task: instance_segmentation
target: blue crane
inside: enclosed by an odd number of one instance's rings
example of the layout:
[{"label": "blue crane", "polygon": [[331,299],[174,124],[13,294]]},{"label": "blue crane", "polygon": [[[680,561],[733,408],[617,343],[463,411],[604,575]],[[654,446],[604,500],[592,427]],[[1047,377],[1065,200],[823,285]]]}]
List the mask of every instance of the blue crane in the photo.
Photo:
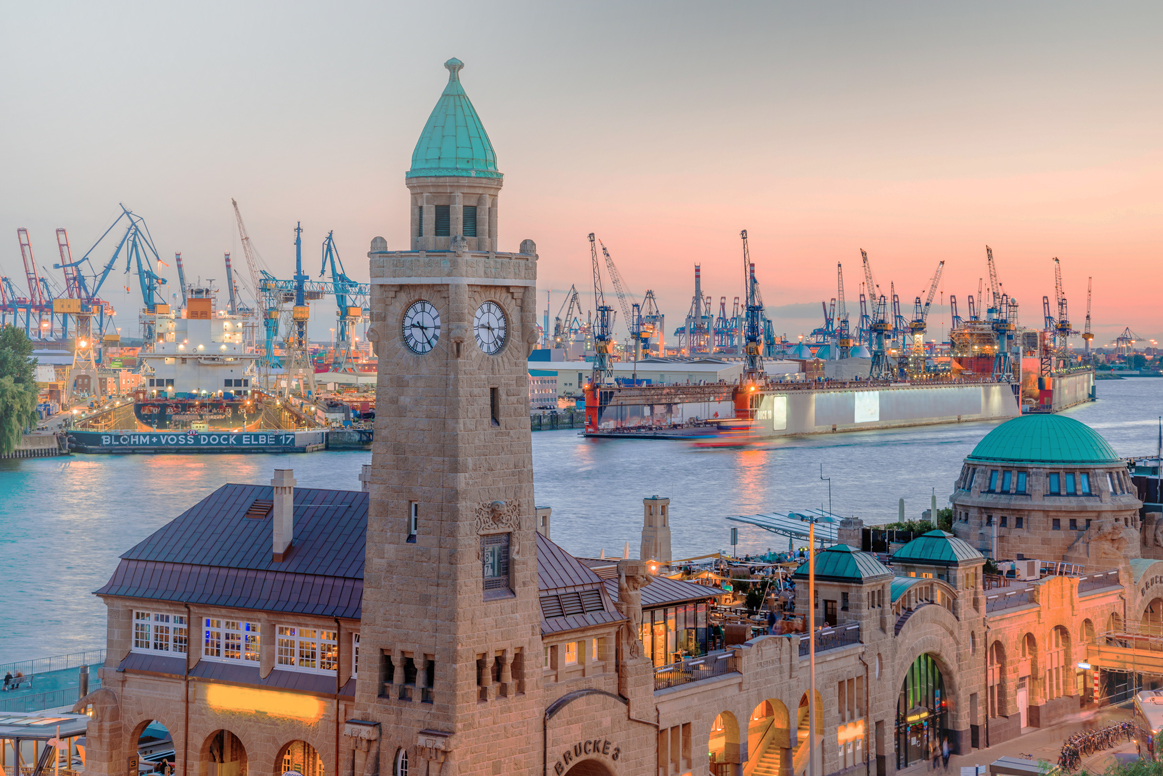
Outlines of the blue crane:
[{"label": "blue crane", "polygon": [[358,283],[347,276],[333,238],[333,230],[329,232],[322,245],[322,258],[321,277],[330,269],[332,280],[331,292],[335,297],[337,308],[338,326],[335,352],[332,361],[332,372],[354,372],[352,348],[354,327],[363,316],[363,310],[370,296],[370,285]]}]

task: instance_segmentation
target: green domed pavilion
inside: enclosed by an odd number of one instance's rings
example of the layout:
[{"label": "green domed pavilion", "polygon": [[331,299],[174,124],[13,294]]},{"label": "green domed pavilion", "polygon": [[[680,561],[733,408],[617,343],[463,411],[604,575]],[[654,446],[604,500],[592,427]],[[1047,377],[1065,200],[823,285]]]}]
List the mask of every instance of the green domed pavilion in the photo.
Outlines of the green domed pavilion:
[{"label": "green domed pavilion", "polygon": [[1036,465],[1056,464],[1071,465],[1107,465],[1119,463],[1119,457],[1103,437],[1088,426],[1072,418],[1055,414],[1036,414],[1017,417],[995,428],[979,442],[967,459],[972,462],[1018,463]]}]

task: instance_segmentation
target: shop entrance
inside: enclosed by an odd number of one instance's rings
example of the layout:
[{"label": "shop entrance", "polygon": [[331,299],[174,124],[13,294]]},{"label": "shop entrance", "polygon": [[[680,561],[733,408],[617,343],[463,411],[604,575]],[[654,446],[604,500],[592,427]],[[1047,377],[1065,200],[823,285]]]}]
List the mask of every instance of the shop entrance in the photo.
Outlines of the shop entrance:
[{"label": "shop entrance", "polygon": [[915,660],[906,673],[898,701],[896,725],[897,742],[896,757],[898,770],[929,759],[934,748],[940,750],[942,737],[946,735],[945,729],[947,702],[943,678],[936,661],[932,655],[924,654]]}]

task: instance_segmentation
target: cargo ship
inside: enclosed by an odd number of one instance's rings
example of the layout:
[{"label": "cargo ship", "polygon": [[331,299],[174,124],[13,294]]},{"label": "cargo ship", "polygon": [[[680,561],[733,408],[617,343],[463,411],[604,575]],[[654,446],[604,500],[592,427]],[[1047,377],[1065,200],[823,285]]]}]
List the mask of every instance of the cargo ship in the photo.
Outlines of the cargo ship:
[{"label": "cargo ship", "polygon": [[112,402],[79,420],[69,435],[69,447],[77,452],[105,453],[166,452],[307,452],[325,447],[326,433],[315,420],[290,403],[261,391],[257,371],[259,355],[245,345],[243,319],[215,309],[212,291],[190,287],[184,314],[160,313],[153,317],[153,338],[140,355],[142,384],[129,402]]}]

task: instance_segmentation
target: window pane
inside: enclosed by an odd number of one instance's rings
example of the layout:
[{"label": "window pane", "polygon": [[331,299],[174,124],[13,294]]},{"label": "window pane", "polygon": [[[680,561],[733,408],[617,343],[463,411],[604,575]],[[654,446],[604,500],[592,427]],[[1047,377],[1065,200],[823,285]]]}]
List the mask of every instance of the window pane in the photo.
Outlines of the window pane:
[{"label": "window pane", "polygon": [[463,206],[462,234],[466,237],[473,237],[477,236],[477,210],[476,206]]},{"label": "window pane", "polygon": [[1027,484],[1027,476],[1026,472],[1019,472],[1017,476],[1017,489],[1016,487],[1018,493],[1025,493]]},{"label": "window pane", "polygon": [[1089,495],[1091,491],[1090,488],[1089,473],[1079,473],[1080,489],[1080,493]]},{"label": "window pane", "polygon": [[1008,470],[1003,473],[1002,484],[1002,491],[1007,493],[1010,491],[1011,485],[1012,472]]},{"label": "window pane", "polygon": [[1049,492],[1052,494],[1060,494],[1060,475],[1057,473],[1051,473],[1049,476]]},{"label": "window pane", "polygon": [[1075,484],[1075,477],[1073,473],[1068,473],[1065,475],[1066,493],[1072,495],[1076,493]]},{"label": "window pane", "polygon": [[989,483],[989,491],[992,492],[997,491],[998,471],[996,470],[992,470],[990,474]]},{"label": "window pane", "polygon": [[450,236],[450,205],[435,205],[435,236]]}]

